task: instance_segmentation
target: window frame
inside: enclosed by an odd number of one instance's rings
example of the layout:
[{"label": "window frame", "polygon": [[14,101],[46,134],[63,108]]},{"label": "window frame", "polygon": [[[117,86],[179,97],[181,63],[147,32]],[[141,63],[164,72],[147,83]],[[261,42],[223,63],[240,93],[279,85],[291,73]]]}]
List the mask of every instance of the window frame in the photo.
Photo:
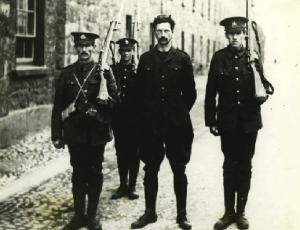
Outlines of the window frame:
[{"label": "window frame", "polygon": [[[37,0],[32,0],[34,4],[33,5],[33,10],[28,9],[28,1],[30,0],[17,0],[17,5],[16,12],[17,10],[16,19],[16,27],[17,25],[16,32],[16,44],[18,40],[18,39],[22,39],[23,52],[23,57],[17,57],[17,52],[18,47],[16,45],[16,61],[17,65],[33,65],[34,61],[35,47],[35,42],[37,30],[36,22],[37,16]],[[19,28],[19,12],[25,13],[26,14],[26,18],[25,23],[26,21],[25,31],[24,33],[20,33]],[[26,44],[25,46],[26,39],[30,39],[31,41],[31,57],[25,57],[25,50]],[[33,34],[28,34],[29,25],[28,24],[28,17],[29,13],[33,13],[33,22],[34,20],[33,27]],[[23,1],[24,7],[25,8],[19,8],[20,6],[20,1]]]}]

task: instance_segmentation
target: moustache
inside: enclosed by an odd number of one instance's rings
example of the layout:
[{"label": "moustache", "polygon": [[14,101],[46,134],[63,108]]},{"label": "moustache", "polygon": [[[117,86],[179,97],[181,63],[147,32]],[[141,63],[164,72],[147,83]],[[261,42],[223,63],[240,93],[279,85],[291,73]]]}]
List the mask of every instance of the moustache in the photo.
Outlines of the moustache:
[{"label": "moustache", "polygon": [[89,54],[85,52],[81,52],[80,54],[84,54],[88,55]]}]

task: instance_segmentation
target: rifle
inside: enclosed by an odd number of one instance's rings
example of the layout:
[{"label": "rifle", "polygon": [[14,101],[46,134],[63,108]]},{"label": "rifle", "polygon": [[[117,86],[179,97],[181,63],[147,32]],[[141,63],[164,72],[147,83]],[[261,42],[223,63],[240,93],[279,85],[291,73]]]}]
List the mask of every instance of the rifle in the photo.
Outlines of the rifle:
[{"label": "rifle", "polygon": [[[111,39],[114,31],[117,30],[118,24],[120,24],[120,19],[122,11],[124,6],[125,0],[123,0],[118,16],[116,21],[111,21],[110,24],[102,49],[100,50],[99,59],[98,65],[96,71],[98,71],[101,78],[100,86],[99,91],[97,98],[98,99],[100,104],[107,104],[107,99],[111,98],[108,93],[107,86],[107,82],[105,78],[104,77],[104,66],[107,65],[106,62],[109,48]],[[62,111],[62,121],[64,121],[75,109],[75,105],[78,95],[77,95],[76,99]],[[85,112],[95,118],[97,114],[97,109],[95,105],[91,105],[89,109]],[[99,121],[106,123],[110,121],[107,114],[105,115],[100,114],[97,117]]]},{"label": "rifle", "polygon": [[[246,16],[249,20],[246,26],[247,33],[246,40],[246,48],[248,52],[248,62],[250,67],[251,67],[253,73],[255,88],[255,96],[257,100],[261,102],[265,102],[268,98],[268,94],[272,95],[274,93],[274,89],[270,82],[268,82],[266,78],[264,76],[263,69],[262,67],[257,70],[255,66],[255,58],[256,60],[257,58],[261,65],[262,65],[261,56],[261,50],[258,33],[257,30],[257,25],[255,21],[253,21],[253,11],[249,9],[254,6],[253,1],[253,0],[251,5],[250,0],[246,0]],[[258,55],[254,49],[254,38],[255,36],[256,40],[258,46],[259,51]],[[263,78],[263,83],[262,81]]]},{"label": "rifle", "polygon": [[133,30],[132,37],[130,37],[134,39],[138,42],[135,45],[135,50],[132,61],[133,61],[134,71],[136,72],[138,64],[139,56],[139,44],[138,40],[137,35],[140,29],[140,25],[141,23],[139,21],[139,0],[137,0],[137,7],[135,13],[135,22],[132,23],[132,32]]},{"label": "rifle", "polygon": [[103,75],[104,71],[104,66],[106,63],[107,58],[111,40],[112,38],[113,32],[117,30],[118,24],[120,24],[120,19],[122,11],[124,6],[125,0],[123,0],[118,16],[116,21],[112,21],[110,22],[110,26],[106,37],[104,42],[102,50],[100,52],[99,56],[99,60],[100,68],[97,69],[101,72],[100,73],[101,81],[99,91],[99,95],[98,93],[97,99],[104,100],[106,100],[111,97],[108,94],[106,80]]}]

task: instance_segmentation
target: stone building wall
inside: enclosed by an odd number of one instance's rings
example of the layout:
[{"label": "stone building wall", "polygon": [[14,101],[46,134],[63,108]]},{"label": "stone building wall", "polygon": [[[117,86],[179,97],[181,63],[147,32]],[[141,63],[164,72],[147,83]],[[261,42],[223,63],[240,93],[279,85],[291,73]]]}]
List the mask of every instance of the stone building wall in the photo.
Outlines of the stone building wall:
[{"label": "stone building wall", "polygon": [[0,117],[6,116],[9,112],[9,107],[7,98],[7,94],[9,89],[9,73],[14,67],[13,55],[14,45],[13,40],[14,42],[14,32],[12,27],[12,23],[11,18],[15,15],[14,10],[13,3],[11,6],[10,1],[6,0],[0,0],[0,51],[1,49],[0,56]]},{"label": "stone building wall", "polygon": [[[36,131],[46,125],[50,125],[50,118],[54,94],[55,82],[59,75],[61,69],[77,60],[77,55],[74,53],[72,31],[87,31],[99,34],[100,38],[96,42],[97,47],[94,57],[97,61],[99,52],[102,47],[111,21],[116,20],[122,0],[35,0],[40,2],[44,1],[44,22],[40,26],[45,30],[41,41],[43,54],[43,65],[32,68],[26,68],[20,69],[16,62],[16,40],[17,0],[0,0],[0,114],[0,148],[7,146],[27,133]],[[172,16],[176,23],[172,44],[182,50],[184,45],[184,51],[188,53],[193,60],[195,73],[206,75],[213,53],[227,45],[223,28],[219,25],[219,21],[226,17],[237,15],[244,15],[245,1],[234,0],[139,0],[140,4],[139,15],[141,26],[138,35],[140,46],[140,55],[155,45],[156,41],[153,37],[150,25],[157,14],[165,13]],[[114,32],[112,40],[116,41],[126,36],[126,18],[131,17],[132,22],[136,21],[135,16],[137,0],[126,0],[121,17],[121,23],[118,31]],[[107,62],[111,65],[111,55],[109,54]]]}]

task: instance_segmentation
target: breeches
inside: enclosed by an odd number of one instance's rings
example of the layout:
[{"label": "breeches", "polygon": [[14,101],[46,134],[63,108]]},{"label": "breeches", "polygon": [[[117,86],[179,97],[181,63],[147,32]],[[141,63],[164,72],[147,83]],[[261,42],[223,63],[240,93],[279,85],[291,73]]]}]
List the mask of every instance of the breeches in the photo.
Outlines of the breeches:
[{"label": "breeches", "polygon": [[113,130],[115,142],[116,154],[122,156],[132,158],[138,158],[139,143],[138,132],[137,127],[134,125],[122,125],[114,124],[113,126]]},{"label": "breeches", "polygon": [[246,133],[241,125],[239,125],[235,133],[227,133],[221,134],[221,148],[224,155],[223,172],[224,179],[235,180],[250,180],[252,173],[251,168],[252,170],[252,159],[254,155],[255,151],[255,145],[257,137],[258,132]]},{"label": "breeches", "polygon": [[185,168],[190,159],[191,153],[191,149],[194,135],[192,129],[188,132],[183,132],[172,135],[164,136],[158,136],[149,132],[143,132],[142,137],[141,135],[140,156],[141,160],[145,163],[144,171],[145,171],[144,185],[147,186],[147,185],[157,187],[158,180],[157,176],[160,169],[160,166],[165,156],[165,154],[170,163],[174,176],[174,180],[175,184],[180,183],[188,184],[185,173]]},{"label": "breeches", "polygon": [[100,145],[81,145],[77,146],[73,145],[68,145],[69,150],[70,154],[70,162],[73,169],[72,179],[73,187],[73,193],[86,193],[84,192],[93,193],[98,193],[101,191],[103,182],[102,167],[102,163],[104,159],[103,155],[105,148],[105,144]]}]

